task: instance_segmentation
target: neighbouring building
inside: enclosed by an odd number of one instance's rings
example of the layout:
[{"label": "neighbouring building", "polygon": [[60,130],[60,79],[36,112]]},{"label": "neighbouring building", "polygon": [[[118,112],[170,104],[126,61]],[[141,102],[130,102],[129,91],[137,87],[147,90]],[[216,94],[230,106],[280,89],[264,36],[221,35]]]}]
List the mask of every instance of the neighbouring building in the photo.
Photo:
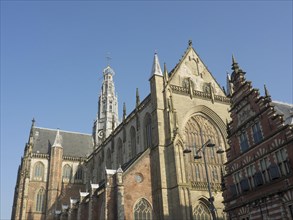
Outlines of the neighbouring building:
[{"label": "neighbouring building", "polygon": [[293,219],[293,105],[273,101],[265,86],[265,95],[261,96],[259,90],[252,87],[252,82],[245,80],[245,73],[239,67],[234,58],[233,59],[231,79],[228,74],[228,89],[231,100],[231,108],[230,110],[232,121],[228,123],[227,128],[229,148],[227,152],[226,174],[224,177],[224,192],[223,192],[225,208],[229,219],[239,219],[243,220],[258,219]]}]

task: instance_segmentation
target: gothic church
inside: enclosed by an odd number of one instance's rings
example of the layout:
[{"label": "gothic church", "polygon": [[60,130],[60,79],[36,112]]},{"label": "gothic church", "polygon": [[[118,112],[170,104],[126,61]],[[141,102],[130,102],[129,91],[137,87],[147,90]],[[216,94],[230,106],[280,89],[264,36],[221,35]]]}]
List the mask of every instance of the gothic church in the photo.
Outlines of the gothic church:
[{"label": "gothic church", "polygon": [[[108,65],[103,72],[103,80],[99,101],[97,117],[93,125],[93,134],[87,134],[37,127],[34,120],[19,168],[13,204],[12,219],[93,219],[211,219],[214,213],[218,219],[225,219],[221,186],[223,167],[226,159],[224,154],[217,154],[219,149],[228,150],[226,124],[229,119],[230,100],[194,49],[190,40],[188,47],[178,64],[169,73],[165,64],[162,69],[157,54],[155,54],[149,82],[150,86],[150,94],[141,101],[137,89],[136,106],[128,115],[124,104],[122,121],[118,121],[118,104],[114,82],[114,70]],[[205,148],[204,158],[195,160],[194,156],[207,143],[213,143],[214,147]],[[211,199],[214,207],[211,207]]]}]

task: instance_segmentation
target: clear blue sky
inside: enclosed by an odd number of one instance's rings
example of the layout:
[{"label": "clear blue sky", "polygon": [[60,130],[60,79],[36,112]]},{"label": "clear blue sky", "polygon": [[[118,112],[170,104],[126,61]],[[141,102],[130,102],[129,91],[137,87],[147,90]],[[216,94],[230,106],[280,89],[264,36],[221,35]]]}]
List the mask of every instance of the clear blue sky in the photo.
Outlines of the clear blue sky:
[{"label": "clear blue sky", "polygon": [[111,64],[116,73],[115,78],[116,90],[118,94],[120,114],[123,101],[127,103],[128,114],[134,107],[136,86],[140,89],[141,101],[149,92],[149,79],[154,52],[156,49],[162,66],[165,61],[169,70],[174,67],[185,51],[189,39],[193,39],[193,46],[219,83],[225,87],[226,71],[231,72],[231,54],[235,56],[242,69],[247,72],[246,78],[252,81],[254,86],[263,94],[263,85],[266,84],[273,99],[292,104],[292,1],[171,1],[150,2],[118,1],[1,1],[1,219],[10,219],[11,210],[18,166],[28,137],[32,118],[35,117],[37,126],[87,133],[91,133],[92,124],[97,112],[97,102],[101,84],[102,70],[107,64],[106,58],[108,51],[112,56]]}]

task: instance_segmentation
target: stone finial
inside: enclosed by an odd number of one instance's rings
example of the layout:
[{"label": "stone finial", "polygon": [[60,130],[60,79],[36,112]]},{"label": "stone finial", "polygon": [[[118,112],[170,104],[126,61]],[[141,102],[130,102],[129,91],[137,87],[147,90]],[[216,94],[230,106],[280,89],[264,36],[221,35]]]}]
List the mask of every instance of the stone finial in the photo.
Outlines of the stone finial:
[{"label": "stone finial", "polygon": [[169,80],[169,77],[166,65],[166,63],[164,63],[164,73],[163,78],[164,76],[164,82],[165,86],[166,86]]},{"label": "stone finial", "polygon": [[231,82],[231,78],[229,73],[227,72],[226,80],[227,94],[225,95],[230,96],[233,94],[233,86]]},{"label": "stone finial", "polygon": [[264,87],[265,95],[266,97],[270,97],[270,95],[267,88],[265,84],[264,83]]},{"label": "stone finial", "polygon": [[124,101],[123,106],[123,120],[127,119],[126,118],[126,105]]},{"label": "stone finial", "polygon": [[136,90],[136,106],[137,108],[140,104],[140,100],[139,91],[137,87]]},{"label": "stone finial", "polygon": [[235,60],[233,53],[232,55],[232,68],[230,69],[234,70],[235,74],[236,73],[239,71],[239,67],[237,62],[236,59]]}]

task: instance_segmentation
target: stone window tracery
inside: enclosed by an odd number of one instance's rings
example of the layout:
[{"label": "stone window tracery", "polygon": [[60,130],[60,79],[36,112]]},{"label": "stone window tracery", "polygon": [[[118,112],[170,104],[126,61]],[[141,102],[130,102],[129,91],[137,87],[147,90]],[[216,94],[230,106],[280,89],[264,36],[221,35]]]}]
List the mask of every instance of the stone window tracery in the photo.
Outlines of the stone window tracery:
[{"label": "stone window tracery", "polygon": [[44,164],[41,162],[37,162],[34,167],[34,172],[33,179],[38,181],[42,181],[44,176]]},{"label": "stone window tracery", "polygon": [[[219,130],[213,122],[209,118],[204,115],[200,114],[193,116],[188,120],[184,129],[184,140],[186,147],[190,149],[193,152],[190,154],[190,158],[188,158],[187,171],[191,181],[199,181],[203,182],[206,181],[206,177],[203,166],[203,159],[194,160],[193,158],[197,149],[198,149],[205,143],[209,140],[216,145],[214,147],[205,149],[206,160],[208,164],[210,179],[215,182],[219,182],[220,178],[219,177],[220,167],[219,165],[223,163],[221,155],[216,153],[217,147],[224,143],[224,140]],[[198,153],[202,155],[202,152]],[[195,163],[195,165],[191,164]]]},{"label": "stone window tracery", "polygon": [[72,173],[72,170],[70,165],[66,164],[65,166],[64,164],[63,171],[63,181],[70,181]]},{"label": "stone window tracery", "polygon": [[212,218],[211,219],[211,214],[207,206],[201,202],[193,209],[193,219],[196,220],[211,220]]},{"label": "stone window tracery", "polygon": [[152,208],[150,204],[146,199],[142,198],[135,204],[134,209],[134,220],[151,220],[153,219],[152,212]]},{"label": "stone window tracery", "polygon": [[41,188],[38,192],[36,196],[36,211],[39,212],[43,212],[44,210],[45,196],[45,192],[44,188]]}]

